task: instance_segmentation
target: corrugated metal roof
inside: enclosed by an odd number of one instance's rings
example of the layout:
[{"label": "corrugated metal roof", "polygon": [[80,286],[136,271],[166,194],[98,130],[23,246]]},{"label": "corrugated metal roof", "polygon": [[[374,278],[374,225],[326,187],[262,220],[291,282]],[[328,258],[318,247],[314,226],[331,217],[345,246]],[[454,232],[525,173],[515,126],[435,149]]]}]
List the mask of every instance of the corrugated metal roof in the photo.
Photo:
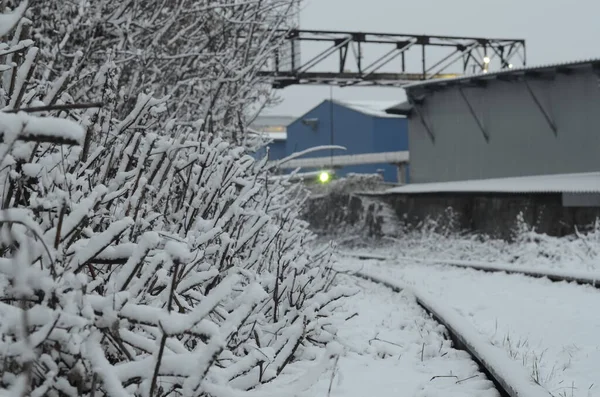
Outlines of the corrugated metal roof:
[{"label": "corrugated metal roof", "polygon": [[362,113],[365,114],[377,117],[388,118],[403,118],[404,116],[386,113],[386,110],[395,106],[403,102],[401,101],[380,101],[358,100],[337,100],[337,98],[334,102],[342,106],[347,107]]},{"label": "corrugated metal roof", "polygon": [[430,193],[473,193],[477,192],[486,193],[600,193],[600,172],[560,174],[502,178],[433,183],[410,184],[388,190],[384,192],[390,194],[399,193],[407,194]]},{"label": "corrugated metal roof", "polygon": [[559,63],[555,63],[514,68],[504,69],[492,72],[467,75],[454,78],[425,80],[405,85],[403,88],[408,89],[416,87],[420,87],[430,85],[435,85],[453,83],[467,80],[480,79],[492,79],[500,75],[504,75],[517,74],[534,71],[541,71],[546,69],[565,68],[570,67],[572,68],[584,66],[595,63],[600,63],[600,58],[592,58],[590,59],[571,61],[567,61]]}]

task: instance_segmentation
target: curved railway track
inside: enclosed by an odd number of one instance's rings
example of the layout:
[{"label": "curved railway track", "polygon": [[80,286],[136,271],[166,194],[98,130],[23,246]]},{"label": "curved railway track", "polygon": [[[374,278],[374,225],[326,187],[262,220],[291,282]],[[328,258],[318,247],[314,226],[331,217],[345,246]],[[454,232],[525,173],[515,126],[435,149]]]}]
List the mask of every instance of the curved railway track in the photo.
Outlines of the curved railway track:
[{"label": "curved railway track", "polygon": [[442,303],[438,302],[423,291],[419,291],[365,272],[349,272],[343,271],[343,273],[379,284],[391,289],[396,292],[407,291],[414,295],[418,304],[440,324],[445,327],[456,348],[467,352],[494,384],[502,397],[553,397],[550,393],[538,384],[534,382],[527,370],[517,362],[508,357],[503,349],[495,346],[481,336],[464,318]]},{"label": "curved railway track", "polygon": [[510,274],[517,274],[535,278],[546,278],[551,281],[556,282],[573,282],[582,285],[588,285],[600,289],[600,273],[596,273],[553,270],[542,270],[534,268],[521,266],[490,263],[447,259],[432,259],[398,256],[387,256],[364,253],[356,253],[340,252],[341,255],[348,257],[353,257],[364,260],[367,259],[385,261],[408,262],[413,262],[434,265],[444,265],[462,268],[466,268],[486,272],[498,272]]}]

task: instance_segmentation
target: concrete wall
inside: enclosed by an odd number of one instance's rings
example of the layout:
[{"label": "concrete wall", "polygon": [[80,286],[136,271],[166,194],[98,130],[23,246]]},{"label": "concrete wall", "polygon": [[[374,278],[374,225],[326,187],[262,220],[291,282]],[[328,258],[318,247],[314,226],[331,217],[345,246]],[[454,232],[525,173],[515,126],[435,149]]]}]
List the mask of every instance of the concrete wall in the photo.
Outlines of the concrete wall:
[{"label": "concrete wall", "polygon": [[437,194],[407,195],[364,195],[340,192],[309,198],[303,212],[303,216],[317,233],[335,237],[344,237],[359,236],[380,238],[384,236],[400,235],[404,231],[418,228],[427,221],[436,221],[439,232],[451,231],[481,234],[510,241],[514,239],[519,214],[523,214],[523,220],[537,232],[559,237],[574,234],[575,230],[584,231],[590,228],[600,216],[600,207],[563,207],[561,194]]},{"label": "concrete wall", "polygon": [[[463,91],[483,124],[490,137],[489,142],[485,138],[456,86],[438,87],[436,91],[426,93],[425,101],[419,107],[435,136],[434,143],[414,110],[409,119],[409,141],[411,156],[411,178],[414,183],[575,172],[600,171],[600,91],[598,78],[589,67],[584,69],[576,69],[570,74],[558,74],[551,80],[526,76],[532,89],[550,115],[557,127],[556,135],[538,108],[523,81],[488,80],[487,87],[464,87]],[[421,94],[423,87],[414,87],[408,93]]]},{"label": "concrete wall", "polygon": [[415,227],[428,219],[439,220],[439,228],[483,234],[507,240],[513,239],[518,216],[521,212],[525,221],[529,226],[535,227],[537,232],[555,236],[563,236],[573,234],[576,228],[583,230],[592,225],[600,215],[600,207],[563,207],[561,193],[543,194],[472,194],[446,193],[444,194],[428,194],[394,195],[378,196],[382,201],[395,210],[397,216],[405,225]]},{"label": "concrete wall", "polygon": [[[286,152],[289,154],[317,146],[334,144],[346,147],[346,151],[334,150],[334,155],[360,154],[378,152],[406,150],[407,140],[407,120],[402,118],[380,118],[371,116],[329,101],[325,101],[289,125],[287,131]],[[371,164],[345,167],[335,172],[340,176],[344,176],[350,173],[367,173],[372,174],[382,170],[386,182],[397,182],[397,167],[390,164]],[[301,122],[308,119],[318,119],[318,124],[315,129]],[[330,151],[320,151],[308,155],[305,157],[321,157],[330,155]],[[333,142],[331,138],[331,115],[333,115]]]}]

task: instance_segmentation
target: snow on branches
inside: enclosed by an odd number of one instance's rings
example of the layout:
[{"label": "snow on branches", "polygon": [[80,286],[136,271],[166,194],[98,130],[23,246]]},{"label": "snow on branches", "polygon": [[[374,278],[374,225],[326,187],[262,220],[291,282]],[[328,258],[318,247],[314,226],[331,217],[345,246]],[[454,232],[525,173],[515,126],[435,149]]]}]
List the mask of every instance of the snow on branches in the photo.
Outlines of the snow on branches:
[{"label": "snow on branches", "polygon": [[[271,91],[257,72],[263,68],[275,51],[283,42],[285,29],[290,27],[290,21],[297,9],[298,0],[251,0],[242,2],[227,0],[187,0],[169,1],[159,0],[129,1],[98,0],[91,2],[66,2],[62,0],[47,0],[34,4],[33,8],[39,20],[33,29],[36,37],[48,43],[42,55],[50,67],[64,69],[71,59],[60,56],[81,51],[84,62],[74,69],[79,77],[92,76],[109,58],[119,65],[121,72],[116,82],[114,94],[121,97],[124,105],[114,110],[123,118],[135,104],[138,93],[152,93],[157,97],[170,96],[170,112],[179,122],[203,120],[207,132],[227,135],[240,142],[249,117],[249,103],[263,104],[271,100]],[[71,92],[76,102],[89,102],[89,93],[84,88]]]},{"label": "snow on branches", "polygon": [[[132,104],[123,94],[123,74],[144,70],[136,67],[126,71],[108,54],[103,63],[88,60],[89,53],[73,52],[67,64],[57,56],[51,68],[36,56],[56,48],[39,38],[40,50],[24,37],[30,22],[23,19],[15,25],[12,42],[0,43],[7,69],[0,73],[1,180],[0,250],[0,396],[291,396],[307,386],[327,366],[335,350],[336,305],[352,291],[335,287],[330,248],[314,249],[314,236],[298,217],[303,192],[282,178],[272,179],[265,161],[257,162],[223,135],[209,132],[206,123],[191,123],[168,111],[174,96],[153,96],[138,91]],[[165,40],[166,30],[156,41]]]}]

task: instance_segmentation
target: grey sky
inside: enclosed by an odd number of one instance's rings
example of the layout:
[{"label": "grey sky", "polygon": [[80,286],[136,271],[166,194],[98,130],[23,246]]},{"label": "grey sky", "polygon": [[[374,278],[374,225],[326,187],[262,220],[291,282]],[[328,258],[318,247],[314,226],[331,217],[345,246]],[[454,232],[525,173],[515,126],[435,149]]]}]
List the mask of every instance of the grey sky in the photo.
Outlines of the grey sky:
[{"label": "grey sky", "polygon": [[[527,40],[527,65],[532,65],[600,57],[600,0],[505,0],[497,1],[475,0],[305,0],[300,19],[300,28],[307,29],[369,31],[393,33],[522,38]],[[274,108],[268,110],[268,114],[300,115],[330,95],[330,88],[319,86],[292,86],[278,92],[284,102]],[[395,88],[337,88],[333,90],[334,99],[391,100],[404,98],[403,90]],[[310,55],[310,48],[302,47],[303,58]]]}]

